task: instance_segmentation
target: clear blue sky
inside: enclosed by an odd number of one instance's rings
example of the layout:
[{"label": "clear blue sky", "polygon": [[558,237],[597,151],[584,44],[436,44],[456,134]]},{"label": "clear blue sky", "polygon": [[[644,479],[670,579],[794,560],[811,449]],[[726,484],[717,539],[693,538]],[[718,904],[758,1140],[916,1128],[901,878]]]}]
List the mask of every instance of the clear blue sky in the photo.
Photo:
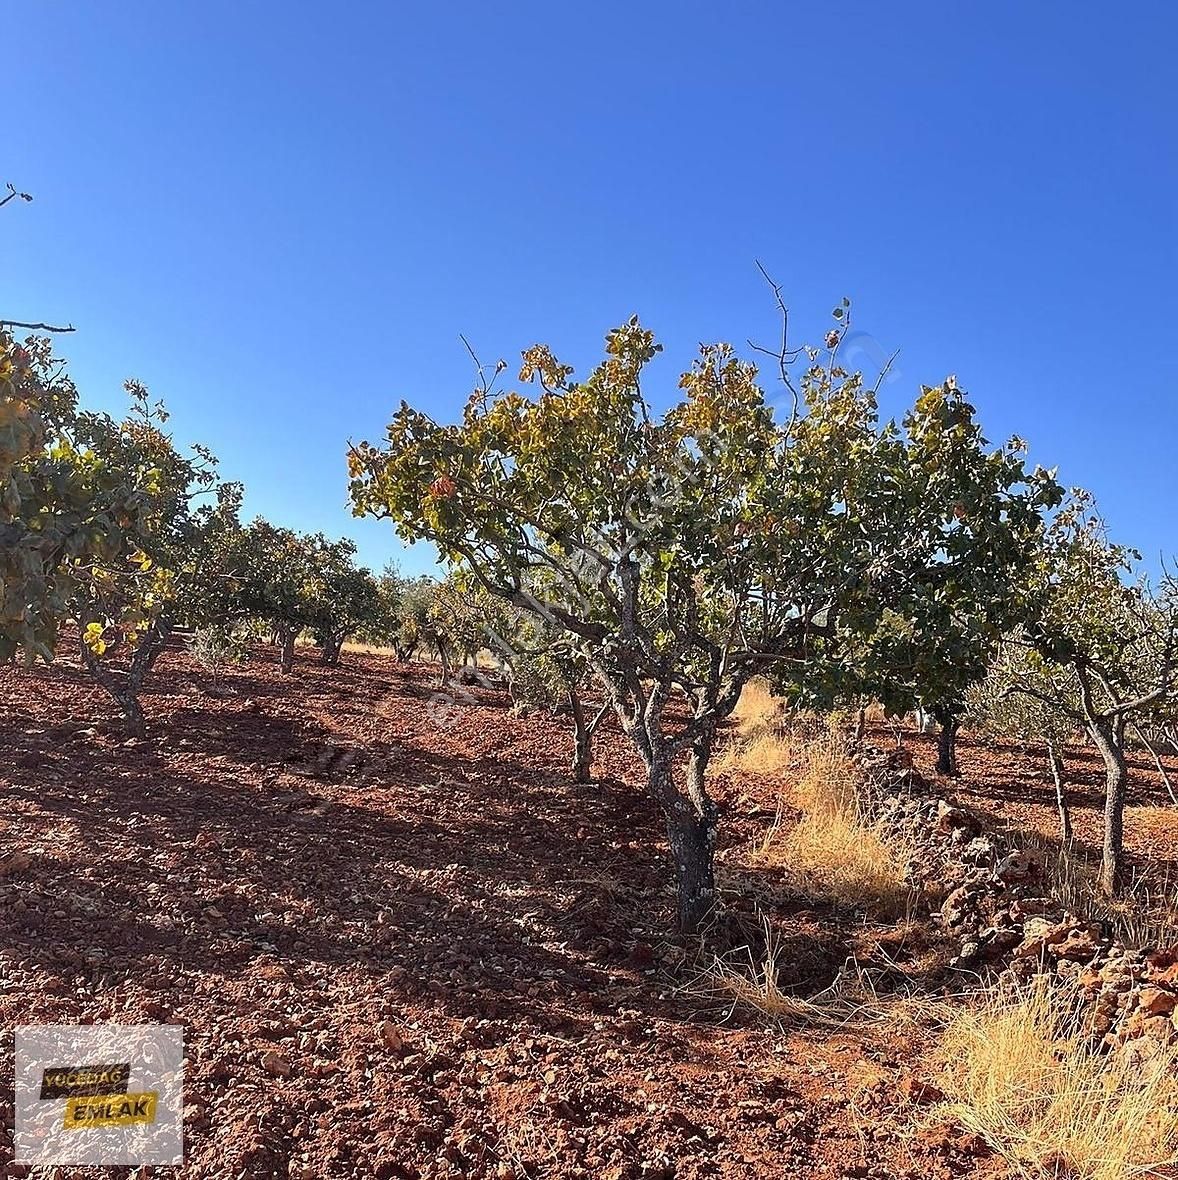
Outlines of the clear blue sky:
[{"label": "clear blue sky", "polygon": [[1172,4],[1021,3],[471,4],[27,3],[9,9],[1,176],[37,198],[0,212],[0,316],[77,324],[60,343],[89,402],[121,409],[121,379],[135,374],[168,400],[178,438],[206,441],[248,489],[247,510],[293,526],[355,536],[368,563],[426,568],[432,556],[419,548],[404,557],[387,524],[354,521],[346,509],[345,439],[378,437],[401,397],[450,417],[472,384],[460,331],[490,360],[542,339],[582,371],[607,328],[637,310],[668,345],[659,367],[667,393],[699,340],[773,338],[775,313],[753,264],[760,257],[784,286],[801,335],[816,338],[844,293],[867,340],[863,355],[903,350],[885,398],[890,411],[951,371],[972,394],[994,439],[1016,431],[1031,440],[1034,457],[1095,490],[1117,535],[1150,555],[1178,550],[1178,481],[1174,275],[1178,178],[1172,84],[1178,13]]}]

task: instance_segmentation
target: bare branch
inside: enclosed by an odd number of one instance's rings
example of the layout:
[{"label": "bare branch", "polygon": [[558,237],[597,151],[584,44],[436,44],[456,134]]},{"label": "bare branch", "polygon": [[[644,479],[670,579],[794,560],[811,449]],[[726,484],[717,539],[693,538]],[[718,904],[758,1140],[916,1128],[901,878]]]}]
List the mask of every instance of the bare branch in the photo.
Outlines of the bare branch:
[{"label": "bare branch", "polygon": [[8,327],[53,333],[71,333],[77,330],[72,325],[64,326],[56,326],[45,323],[35,323],[6,320],[0,320],[0,327]]}]

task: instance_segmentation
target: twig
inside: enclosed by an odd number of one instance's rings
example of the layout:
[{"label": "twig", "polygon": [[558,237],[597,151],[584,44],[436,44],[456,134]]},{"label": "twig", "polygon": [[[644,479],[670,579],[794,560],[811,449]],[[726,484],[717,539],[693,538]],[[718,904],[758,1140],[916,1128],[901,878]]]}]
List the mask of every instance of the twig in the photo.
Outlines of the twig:
[{"label": "twig", "polygon": [[44,323],[35,323],[6,320],[0,320],[0,327],[7,327],[20,328],[35,331],[41,331],[53,333],[70,333],[76,331],[73,325],[63,326],[56,326]]}]

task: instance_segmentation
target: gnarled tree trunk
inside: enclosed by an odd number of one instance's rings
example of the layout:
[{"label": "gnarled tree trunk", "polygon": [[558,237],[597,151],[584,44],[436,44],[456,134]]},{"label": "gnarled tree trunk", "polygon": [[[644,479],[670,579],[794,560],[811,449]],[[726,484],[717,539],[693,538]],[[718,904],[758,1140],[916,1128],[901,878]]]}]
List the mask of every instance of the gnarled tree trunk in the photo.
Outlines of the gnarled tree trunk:
[{"label": "gnarled tree trunk", "polygon": [[956,742],[959,726],[959,720],[956,714],[947,709],[937,709],[933,711],[939,727],[937,748],[938,752],[936,767],[937,774],[953,777],[958,776]]},{"label": "gnarled tree trunk", "polygon": [[715,905],[714,854],[717,834],[718,810],[706,791],[705,777],[714,735],[714,724],[695,736],[687,769],[685,789],[680,792],[674,781],[673,756],[657,734],[650,733],[647,757],[649,789],[663,811],[676,875],[678,929],[685,934],[697,933]]},{"label": "gnarled tree trunk", "polygon": [[347,634],[336,633],[325,637],[322,645],[321,654],[322,662],[331,666],[339,665],[341,656],[342,646]]},{"label": "gnarled tree trunk", "polygon": [[126,668],[117,668],[105,662],[90,649],[83,639],[80,643],[80,651],[83,663],[96,683],[106,691],[117,704],[123,716],[124,726],[130,736],[140,738],[146,737],[146,722],[143,710],[138,698],[147,677],[165,648],[173,627],[171,620],[159,619],[150,627],[137,647],[130,653]]},{"label": "gnarled tree trunk", "polygon": [[572,763],[574,781],[578,783],[587,783],[591,781],[592,743],[593,736],[610,707],[609,701],[605,703],[591,720],[587,720],[580,696],[576,689],[570,687],[568,694],[570,708],[574,722],[574,749]]}]

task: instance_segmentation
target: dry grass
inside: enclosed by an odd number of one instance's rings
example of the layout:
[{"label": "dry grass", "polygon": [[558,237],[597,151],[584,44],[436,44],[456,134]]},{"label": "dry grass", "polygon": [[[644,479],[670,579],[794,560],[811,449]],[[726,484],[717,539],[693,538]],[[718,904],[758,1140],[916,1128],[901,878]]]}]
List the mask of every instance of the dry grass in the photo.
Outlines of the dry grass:
[{"label": "dry grass", "polygon": [[345,641],[342,647],[343,652],[384,656],[396,660],[397,656],[396,650],[390,647],[352,641]]},{"label": "dry grass", "polygon": [[1119,899],[1109,899],[1099,888],[1097,863],[1036,833],[1021,833],[1020,841],[1024,847],[1036,850],[1043,856],[1049,875],[1052,892],[1071,910],[1089,921],[1106,923],[1122,945],[1132,948],[1166,947],[1178,944],[1178,882],[1173,881],[1168,865],[1163,876],[1136,876],[1130,880]]},{"label": "dry grass", "polygon": [[761,677],[754,677],[744,687],[732,715],[738,731],[742,737],[756,736],[763,732],[780,727],[784,714],[784,704],[781,698],[774,696],[768,681]]},{"label": "dry grass", "polygon": [[946,1029],[939,1048],[948,1100],[936,1113],[979,1135],[1023,1177],[1074,1177],[1078,1180],[1114,1180],[1155,1174],[1157,1169],[1178,1160],[1178,1046],[1160,1050],[1144,1064],[1124,1054],[1103,1055],[1093,1047],[1095,1039],[1087,1035],[1075,995],[1040,978],[1022,991],[990,994],[975,1007],[965,1009]]},{"label": "dry grass", "polygon": [[735,733],[712,763],[717,772],[741,772],[762,775],[779,774],[802,766],[806,746],[813,736],[824,729],[823,721],[813,715],[790,713],[783,700],[773,694],[767,681],[757,676],[746,685],[732,715]]},{"label": "dry grass", "polygon": [[765,733],[745,738],[738,737],[725,746],[712,765],[719,772],[740,772],[763,775],[767,775],[784,772],[797,764],[799,756],[795,738],[789,732],[777,733]]},{"label": "dry grass", "polygon": [[695,995],[723,1003],[730,1009],[738,1007],[756,1012],[778,1023],[840,1027],[851,1023],[926,1024],[927,1004],[906,993],[881,997],[872,984],[871,977],[851,960],[830,985],[809,996],[799,996],[781,987],[778,938],[766,918],[764,922],[764,950],[756,955],[751,951],[724,958],[717,957],[686,989]]},{"label": "dry grass", "polygon": [[911,909],[915,895],[906,878],[906,854],[883,840],[863,814],[858,799],[857,774],[845,751],[844,743],[834,731],[828,731],[824,736],[812,739],[804,749],[804,770],[791,795],[803,813],[796,825],[786,831],[779,819],[754,855],[754,861],[791,871],[807,892],[865,910],[879,917],[900,917]]}]

